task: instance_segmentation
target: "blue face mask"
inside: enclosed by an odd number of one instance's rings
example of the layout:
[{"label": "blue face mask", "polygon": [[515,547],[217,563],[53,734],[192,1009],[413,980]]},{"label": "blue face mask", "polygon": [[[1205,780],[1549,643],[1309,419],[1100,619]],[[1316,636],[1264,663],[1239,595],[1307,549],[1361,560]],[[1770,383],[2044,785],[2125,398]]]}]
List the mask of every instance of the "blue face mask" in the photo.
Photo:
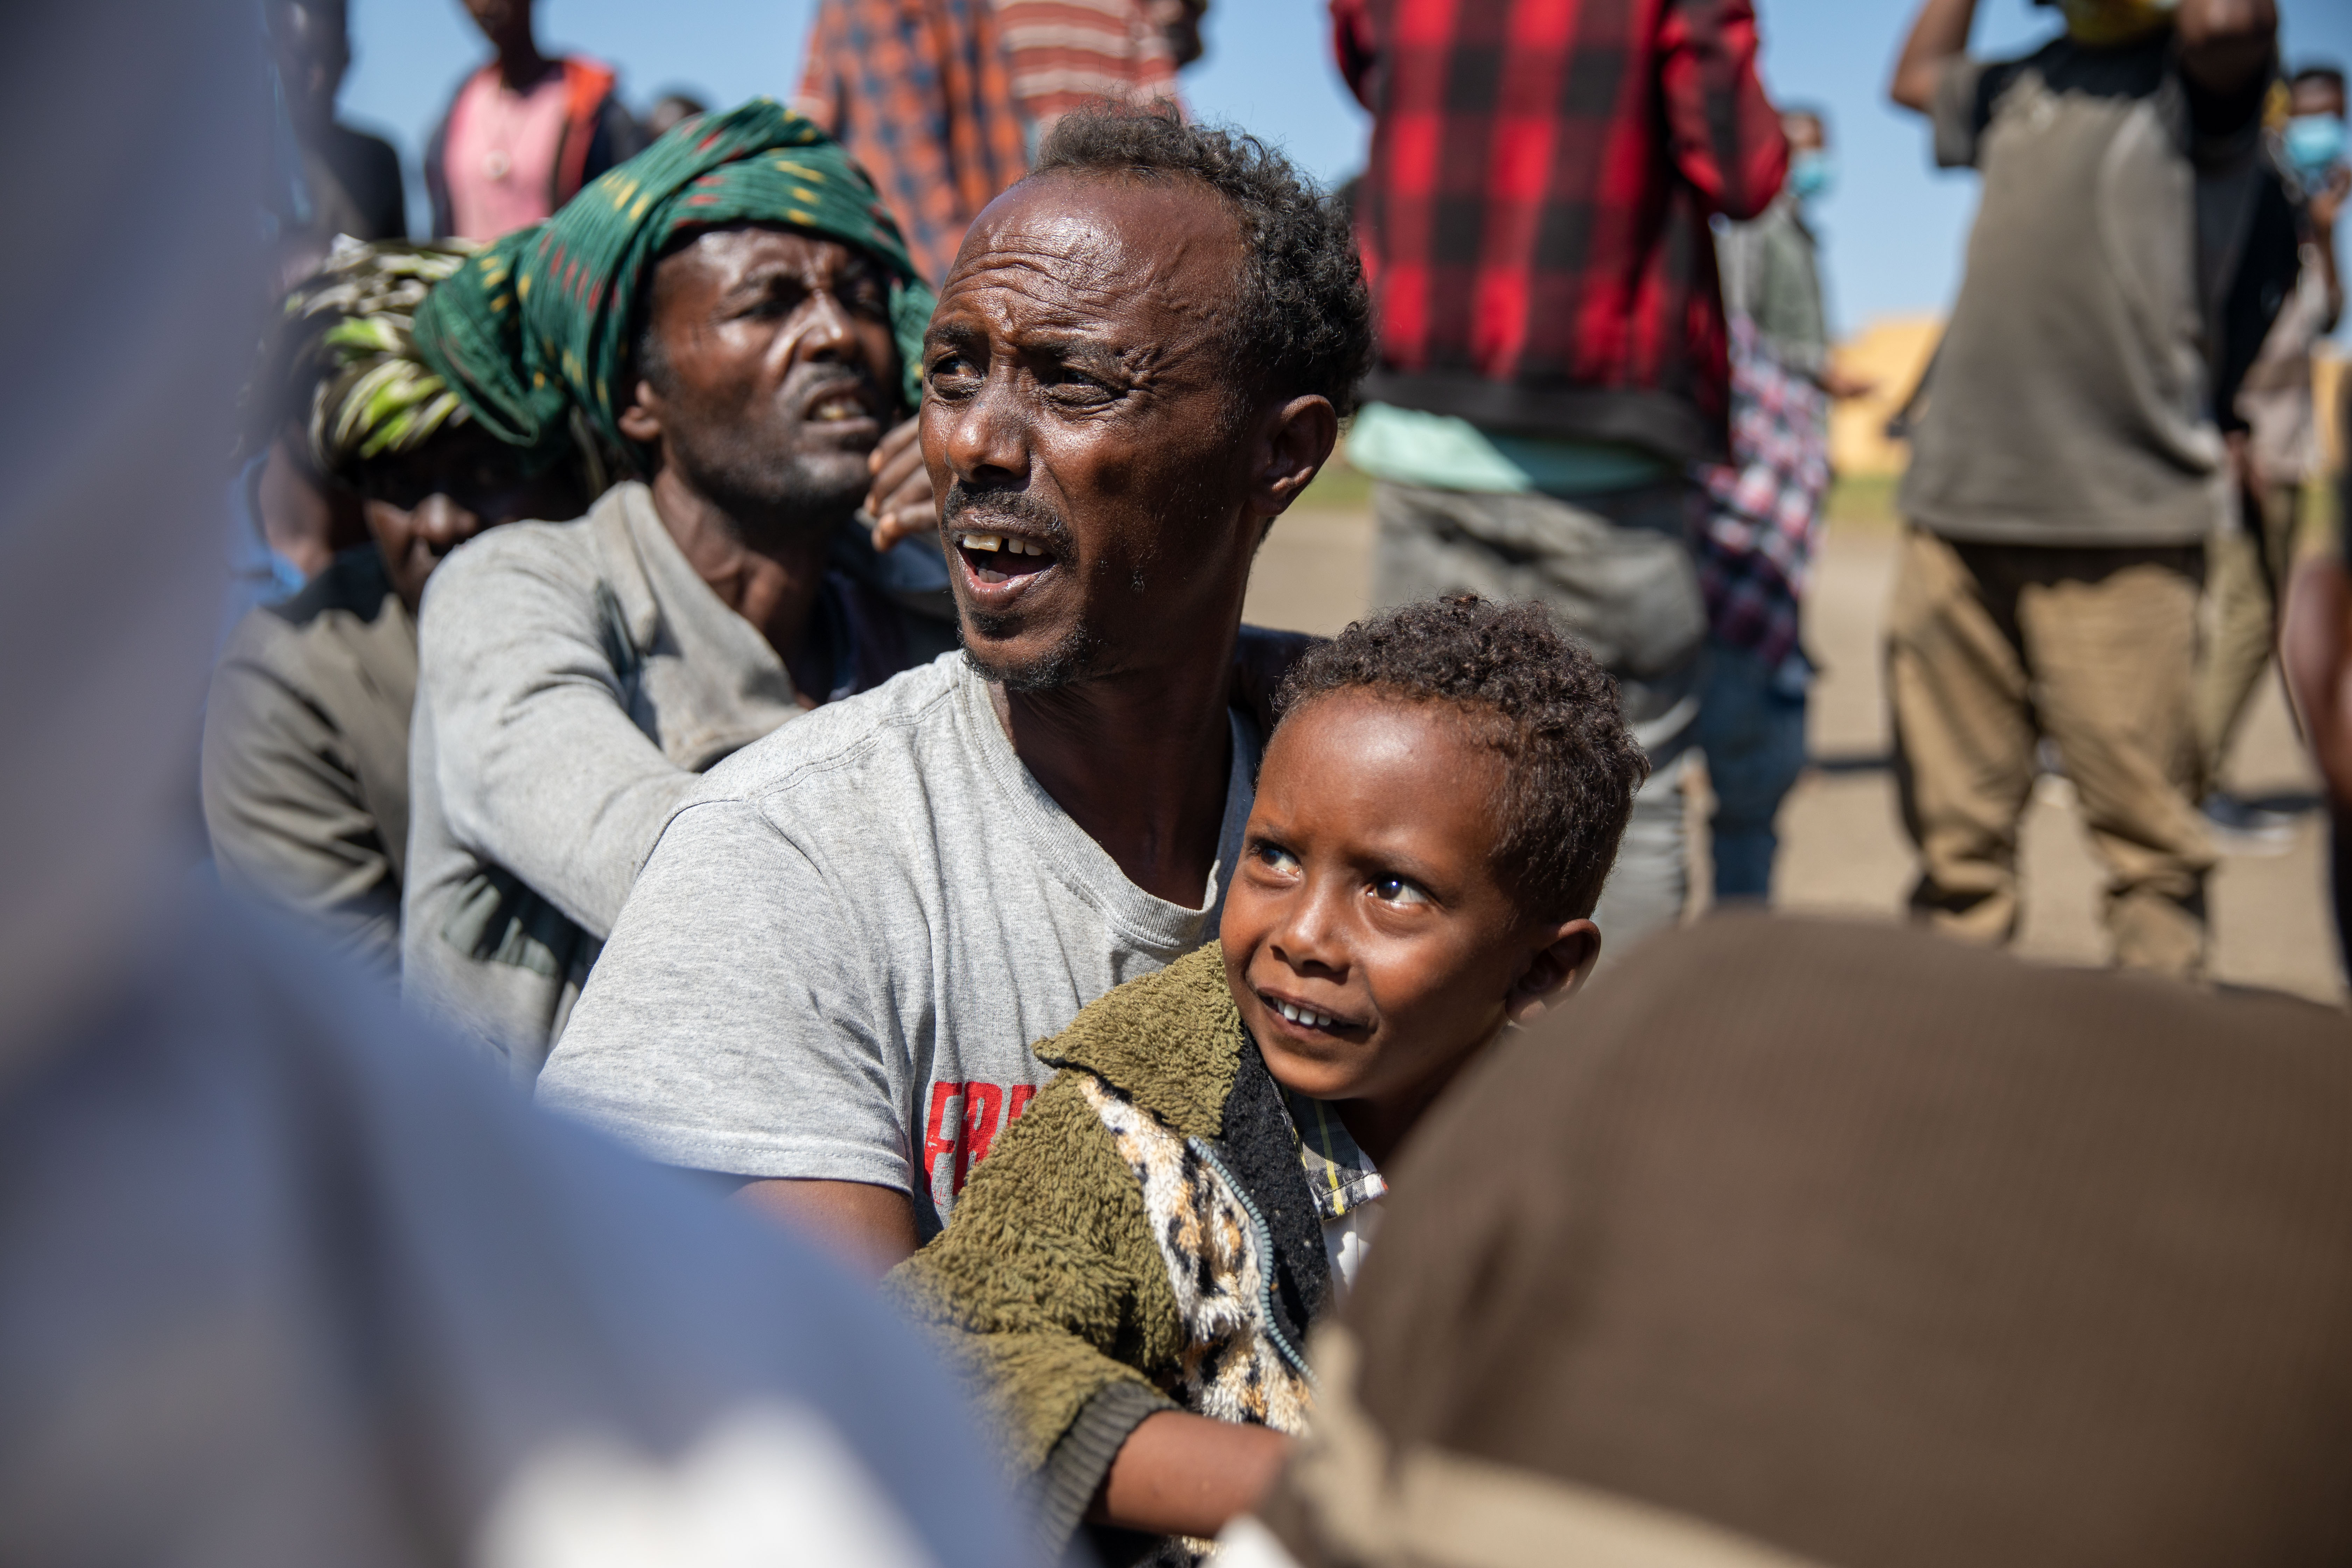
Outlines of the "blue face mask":
[{"label": "blue face mask", "polygon": [[2307,114],[2290,119],[2285,127],[2282,142],[2284,155],[2301,181],[2308,187],[2321,183],[2328,171],[2345,157],[2346,126],[2343,120],[2329,114]]},{"label": "blue face mask", "polygon": [[1808,150],[1796,153],[1790,160],[1786,178],[1786,187],[1800,202],[1812,202],[1825,195],[1834,184],[1834,165],[1827,152]]}]

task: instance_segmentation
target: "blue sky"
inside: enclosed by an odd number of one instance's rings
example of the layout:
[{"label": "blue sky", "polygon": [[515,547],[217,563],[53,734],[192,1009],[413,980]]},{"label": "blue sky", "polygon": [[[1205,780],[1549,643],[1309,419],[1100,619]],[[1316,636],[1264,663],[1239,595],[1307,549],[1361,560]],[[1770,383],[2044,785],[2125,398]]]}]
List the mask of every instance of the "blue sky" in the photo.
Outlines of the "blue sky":
[{"label": "blue sky", "polygon": [[[1834,315],[1847,330],[1880,315],[1940,310],[1952,296],[1976,192],[1972,174],[1933,171],[1919,121],[1885,104],[1884,84],[1913,7],[1902,0],[1759,0],[1767,85],[1779,100],[1818,104],[1829,112],[1840,163],[1839,185],[1822,208]],[[540,7],[541,45],[585,50],[620,68],[625,97],[638,108],[674,85],[721,104],[761,93],[790,96],[814,0],[543,0]],[[1331,180],[1360,167],[1368,124],[1329,63],[1323,0],[1215,0],[1207,23],[1208,58],[1184,75],[1184,89],[1196,114],[1236,123],[1282,143],[1307,169]],[[457,0],[352,0],[355,62],[343,96],[347,116],[393,138],[409,162],[414,224],[425,226],[415,159],[457,83],[485,49]],[[2280,0],[2286,57],[2352,61],[2352,6],[2342,0]],[[1989,53],[2027,47],[2053,29],[2053,12],[2016,0],[1980,0],[1975,42]]]}]

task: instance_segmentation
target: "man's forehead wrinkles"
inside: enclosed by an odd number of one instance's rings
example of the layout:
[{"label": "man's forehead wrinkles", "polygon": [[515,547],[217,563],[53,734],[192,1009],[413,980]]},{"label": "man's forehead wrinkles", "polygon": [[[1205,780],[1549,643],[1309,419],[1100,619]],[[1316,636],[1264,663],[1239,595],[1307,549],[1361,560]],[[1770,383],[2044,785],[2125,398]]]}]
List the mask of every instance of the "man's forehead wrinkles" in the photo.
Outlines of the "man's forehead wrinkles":
[{"label": "man's forehead wrinkles", "polygon": [[1027,294],[1058,294],[1102,304],[1139,298],[1157,291],[1167,270],[1156,258],[1108,257],[1072,257],[1038,249],[1006,249],[992,247],[981,259],[951,279],[945,292],[952,296],[971,289],[1007,288]]},{"label": "man's forehead wrinkles", "polygon": [[1061,265],[1061,258],[1032,253],[1007,257],[993,251],[951,279],[941,295],[940,314],[971,312],[1009,324],[1017,317],[1025,326],[1072,329],[1128,338],[1149,318],[1157,335],[1189,336],[1219,309],[1202,289],[1156,258],[1121,271],[1088,269],[1076,276]]}]

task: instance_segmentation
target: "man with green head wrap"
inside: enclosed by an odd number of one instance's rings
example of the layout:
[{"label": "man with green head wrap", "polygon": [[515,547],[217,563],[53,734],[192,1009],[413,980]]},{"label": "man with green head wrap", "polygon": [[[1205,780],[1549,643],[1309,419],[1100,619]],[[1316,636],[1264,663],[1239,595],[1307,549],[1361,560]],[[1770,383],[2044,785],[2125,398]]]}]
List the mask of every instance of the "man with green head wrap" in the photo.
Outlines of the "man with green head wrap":
[{"label": "man with green head wrap", "polygon": [[581,507],[602,487],[601,467],[568,422],[558,425],[541,453],[528,453],[490,436],[415,350],[411,318],[431,289],[467,262],[470,247],[346,244],[290,295],[253,395],[303,430],[308,465],[328,484],[356,496],[373,541],[341,552],[289,601],[248,611],[228,637],[207,699],[202,760],[203,804],[215,861],[224,881],[311,916],[388,973],[398,961],[398,926],[408,819],[408,736],[418,661],[415,614],[426,581],[445,554],[488,526]]},{"label": "man with green head wrap", "polygon": [[763,99],[687,122],[590,185],[547,223],[501,239],[438,289],[416,321],[417,346],[487,430],[531,455],[561,444],[576,416],[626,478],[579,521],[510,528],[455,556],[425,601],[412,776],[413,820],[404,931],[404,985],[410,996],[488,1040],[526,1080],[537,1071],[662,825],[704,768],[814,706],[867,688],[956,644],[949,601],[900,591],[854,519],[929,508],[928,485],[877,460],[886,433],[908,413],[929,297],[867,178],[822,131]]}]

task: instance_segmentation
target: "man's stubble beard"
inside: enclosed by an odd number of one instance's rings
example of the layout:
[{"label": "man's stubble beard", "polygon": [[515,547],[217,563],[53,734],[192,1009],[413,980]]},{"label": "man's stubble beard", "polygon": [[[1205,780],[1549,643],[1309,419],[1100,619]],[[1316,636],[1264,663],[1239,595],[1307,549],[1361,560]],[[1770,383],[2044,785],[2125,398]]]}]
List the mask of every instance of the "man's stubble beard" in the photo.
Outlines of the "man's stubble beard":
[{"label": "man's stubble beard", "polygon": [[[687,483],[730,519],[748,543],[783,542],[826,531],[853,517],[869,484],[861,455],[793,452],[779,457],[743,450],[747,443],[730,443],[719,450],[672,447],[671,457]],[[839,474],[826,474],[836,456],[846,457]]]},{"label": "man's stubble beard", "polygon": [[974,647],[964,623],[967,618],[985,636],[998,635],[989,623],[1003,621],[1003,633],[1015,629],[1006,617],[980,615],[966,609],[959,618],[958,634],[967,662],[986,679],[1000,685],[1009,692],[1034,693],[1056,689],[1085,681],[1099,674],[1104,646],[1082,622],[1045,652],[1020,661],[992,658]]},{"label": "man's stubble beard", "polygon": [[[849,521],[866,498],[871,483],[865,453],[772,446],[744,424],[730,424],[716,427],[706,425],[692,437],[671,436],[669,455],[686,483],[733,521],[740,537],[752,545],[797,543]],[[796,376],[788,380],[782,395],[798,398],[805,384]]]}]

